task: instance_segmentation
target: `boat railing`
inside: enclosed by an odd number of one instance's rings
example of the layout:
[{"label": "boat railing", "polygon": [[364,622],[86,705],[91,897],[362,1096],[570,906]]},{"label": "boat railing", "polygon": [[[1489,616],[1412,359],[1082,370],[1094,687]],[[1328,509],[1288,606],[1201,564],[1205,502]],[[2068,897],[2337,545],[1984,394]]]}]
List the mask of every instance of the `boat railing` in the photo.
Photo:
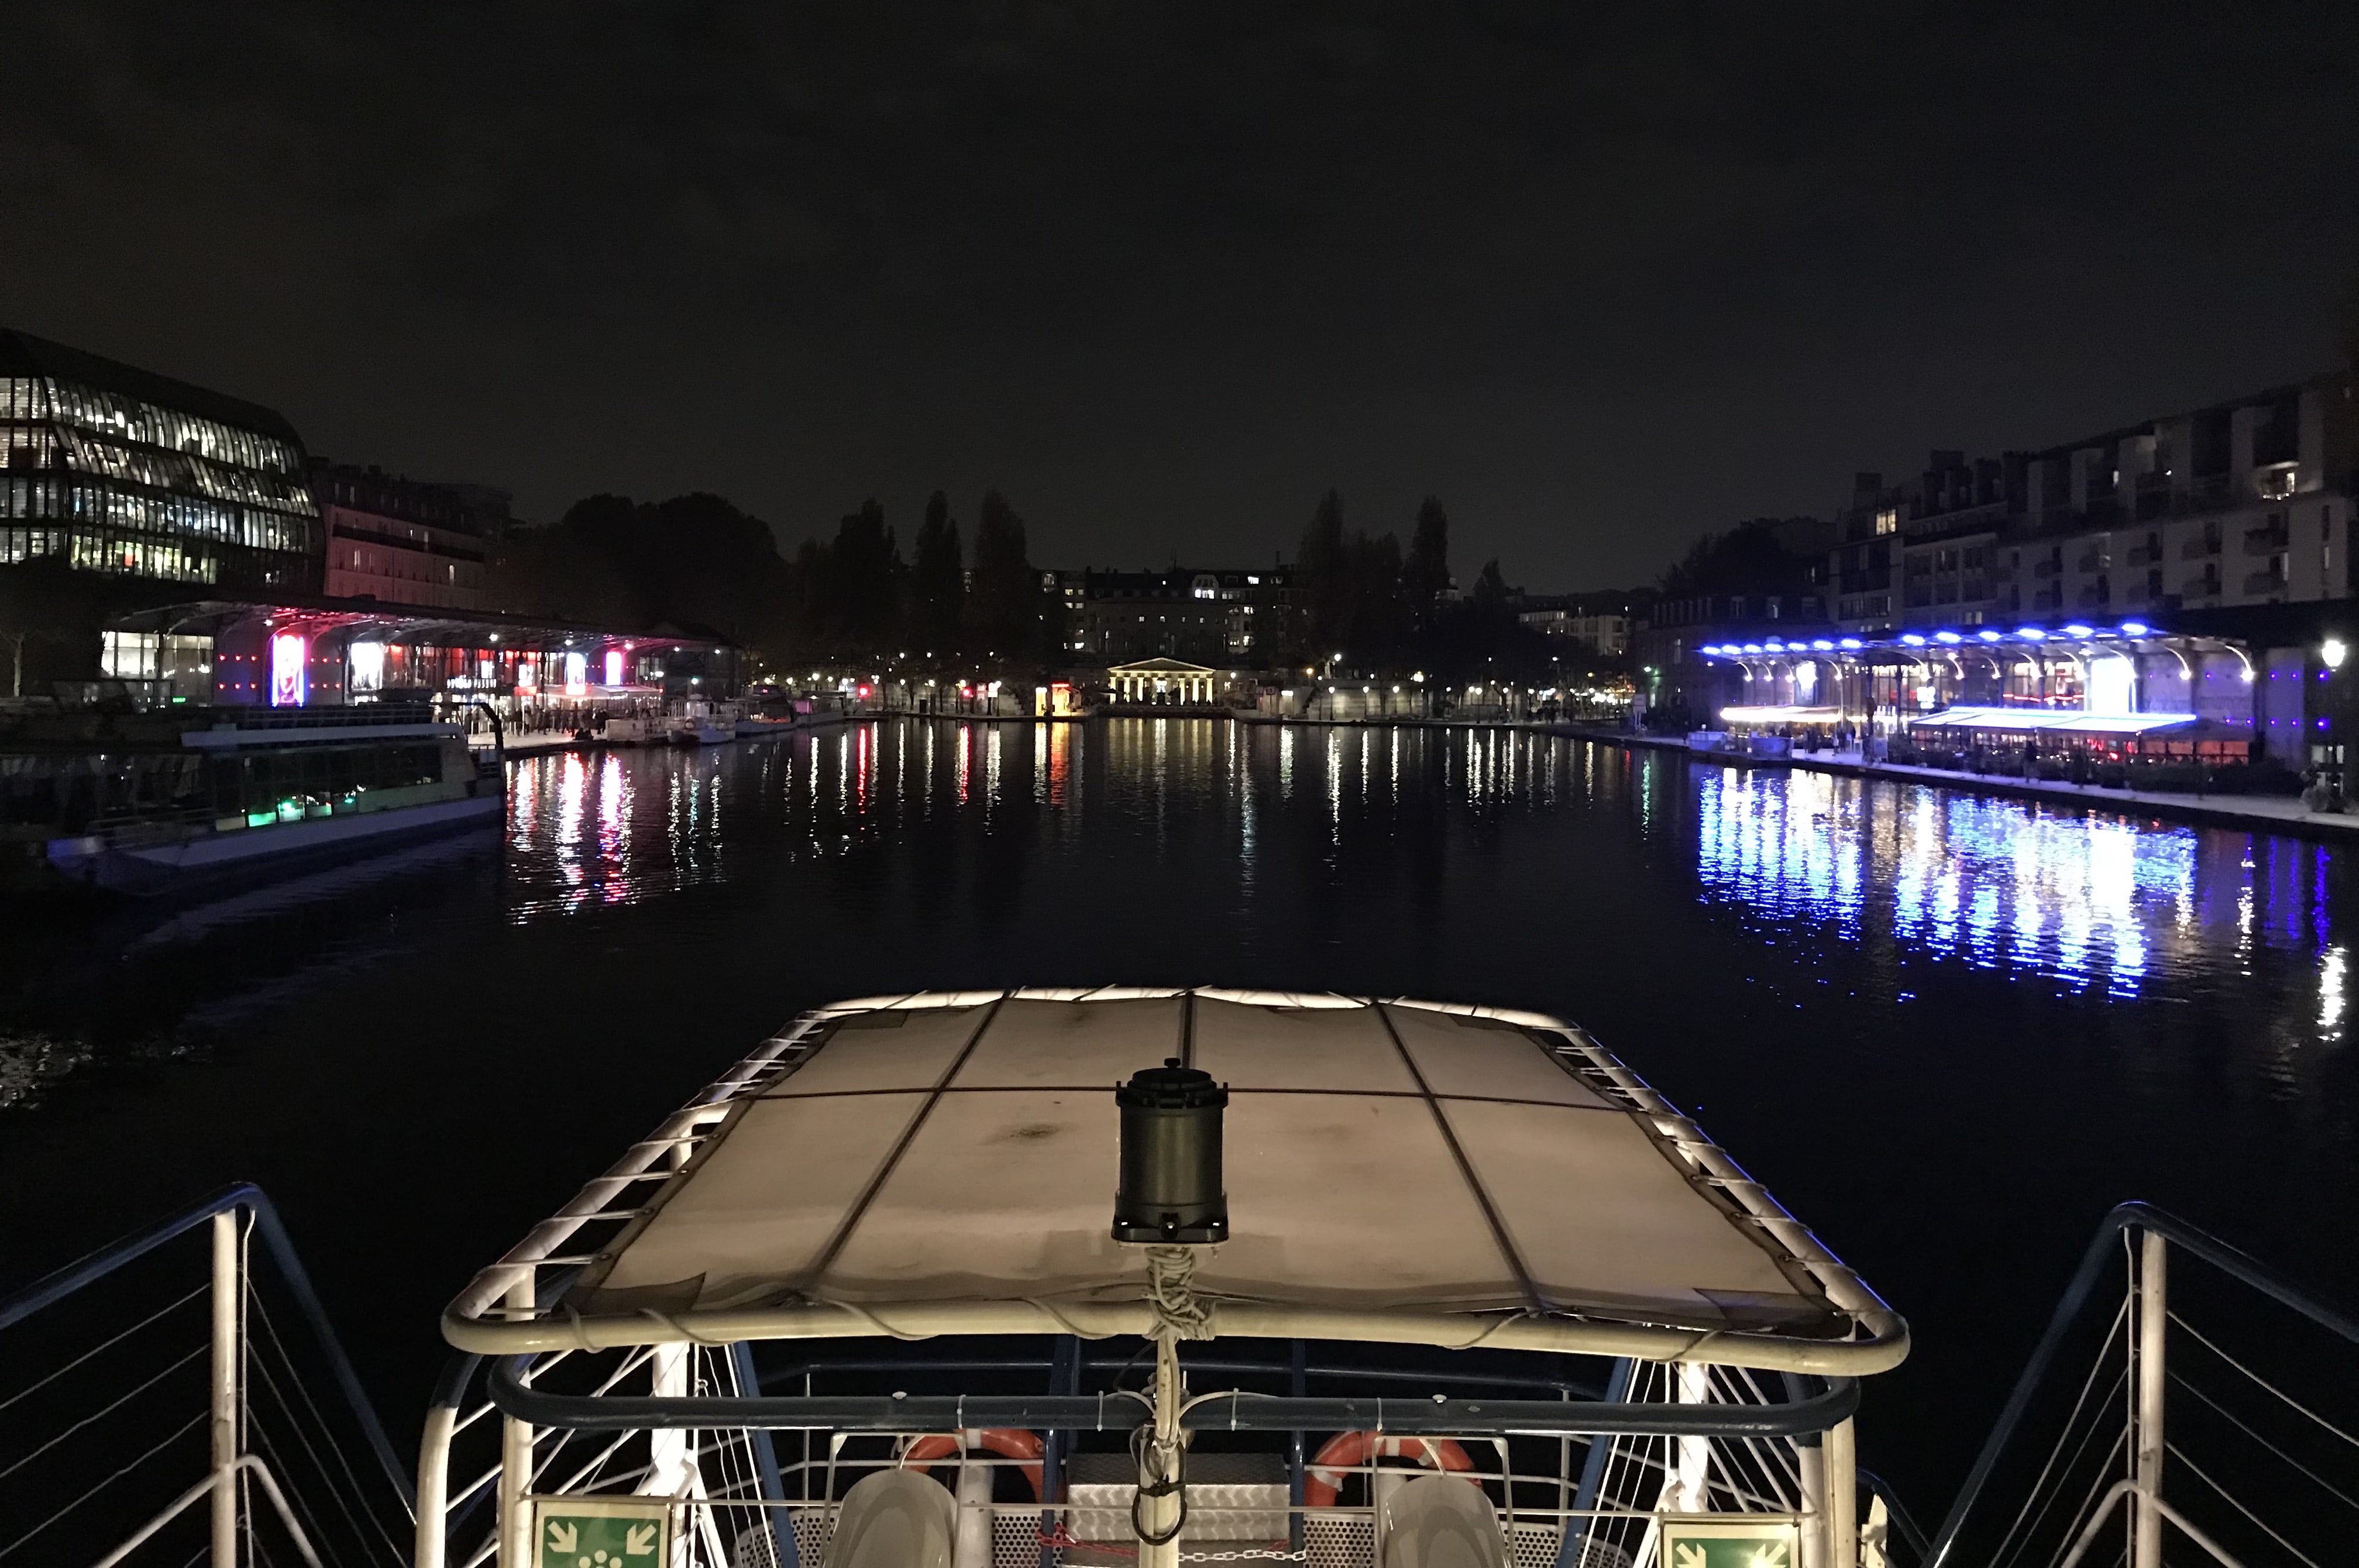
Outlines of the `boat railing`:
[{"label": "boat railing", "polygon": [[[955,1568],[1084,1568],[1136,1555],[1128,1523],[1136,1471],[1123,1445],[1146,1412],[1141,1394],[1121,1388],[1125,1356],[1065,1338],[1040,1357],[807,1360],[760,1367],[752,1345],[677,1344],[451,1362],[426,1422],[418,1473],[418,1568],[505,1568],[538,1561],[536,1534],[572,1499],[617,1501],[667,1517],[679,1546],[669,1568],[794,1568],[822,1562],[845,1492],[864,1475],[920,1463],[949,1479],[971,1540]],[[1273,1558],[1323,1568],[1371,1568],[1379,1562],[1377,1498],[1405,1473],[1378,1462],[1440,1454],[1492,1499],[1514,1568],[1676,1568],[1661,1546],[1666,1528],[1705,1515],[1791,1538],[1800,1568],[1842,1568],[1854,1557],[1827,1549],[1834,1530],[1853,1538],[1848,1490],[1825,1482],[1845,1473],[1856,1384],[1727,1368],[1599,1361],[1594,1383],[1334,1362],[1297,1345],[1288,1361],[1204,1353],[1185,1364],[1198,1387],[1184,1421],[1212,1454],[1190,1477],[1182,1562]],[[949,1434],[1016,1432],[1033,1446],[1026,1456],[994,1454]],[[1321,1441],[1347,1432],[1383,1435],[1345,1459],[1319,1456]],[[1310,1391],[1337,1383],[1360,1391],[1338,1396]]]},{"label": "boat railing", "polygon": [[251,732],[414,725],[445,722],[436,714],[434,703],[421,701],[394,701],[282,708],[250,706],[192,711],[192,716],[209,718],[215,727]]},{"label": "boat railing", "polygon": [[324,1314],[308,1276],[266,1195],[243,1183],[0,1298],[0,1565],[209,1562],[214,1568],[298,1560],[311,1568],[406,1562],[410,1510],[409,1481]]},{"label": "boat railing", "polygon": [[[2359,1322],[2189,1223],[2139,1202],[2112,1210],[2088,1247],[1939,1532],[1920,1559],[1930,1568],[2071,1568],[2115,1561],[2147,1568],[2170,1561],[2211,1560],[2232,1568],[2252,1563],[2349,1561],[2359,1512]],[[2117,1268],[2125,1287],[2111,1313],[2091,1310],[2105,1277]],[[2044,1450],[2017,1444],[2037,1426],[2053,1432]],[[2016,1500],[2012,1509],[1994,1506],[2002,1483]]]}]

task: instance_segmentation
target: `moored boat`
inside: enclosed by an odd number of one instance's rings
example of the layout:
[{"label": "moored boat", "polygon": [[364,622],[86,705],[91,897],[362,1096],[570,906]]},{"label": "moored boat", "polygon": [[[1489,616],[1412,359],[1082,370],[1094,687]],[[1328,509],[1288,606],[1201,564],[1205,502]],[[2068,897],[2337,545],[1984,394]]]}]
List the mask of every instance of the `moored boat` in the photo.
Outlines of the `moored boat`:
[{"label": "moored boat", "polygon": [[737,738],[737,713],[732,705],[690,699],[669,717],[669,737],[674,745],[700,746],[725,744]]},{"label": "moored boat", "polygon": [[11,715],[0,728],[0,770],[8,834],[21,853],[11,863],[21,878],[63,880],[130,895],[172,894],[276,875],[422,837],[499,824],[505,809],[505,761],[497,745],[480,754],[469,746],[462,725],[438,720],[428,704],[386,703],[338,709],[294,710],[168,708],[143,713],[33,712]]},{"label": "moored boat", "polygon": [[[1896,1366],[1908,1346],[1902,1321],[1690,1123],[1576,1028],[1535,1014],[1321,995],[1119,989],[916,995],[846,1003],[807,1014],[668,1121],[469,1286],[444,1315],[446,1338],[489,1363],[489,1395],[505,1419],[495,1475],[453,1476],[457,1394],[429,1415],[419,1469],[418,1563],[592,1561],[1004,1568],[1267,1557],[1342,1568],[1530,1568],[1855,1561],[1849,1443],[1861,1377]],[[491,1489],[497,1502],[490,1540],[451,1541],[443,1500]]]}]

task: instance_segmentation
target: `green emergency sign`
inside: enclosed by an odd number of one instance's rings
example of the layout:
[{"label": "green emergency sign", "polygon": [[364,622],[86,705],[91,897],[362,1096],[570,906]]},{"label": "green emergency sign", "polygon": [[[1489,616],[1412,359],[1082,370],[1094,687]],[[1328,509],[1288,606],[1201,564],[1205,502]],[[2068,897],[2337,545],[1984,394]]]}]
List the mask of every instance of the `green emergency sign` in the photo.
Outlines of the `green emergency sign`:
[{"label": "green emergency sign", "polygon": [[661,1498],[536,1497],[535,1502],[534,1568],[661,1568],[668,1563],[672,1505]]},{"label": "green emergency sign", "polygon": [[1666,1568],[1797,1568],[1799,1530],[1790,1519],[1743,1520],[1723,1517],[1716,1520],[1665,1519],[1661,1530],[1661,1560]]}]

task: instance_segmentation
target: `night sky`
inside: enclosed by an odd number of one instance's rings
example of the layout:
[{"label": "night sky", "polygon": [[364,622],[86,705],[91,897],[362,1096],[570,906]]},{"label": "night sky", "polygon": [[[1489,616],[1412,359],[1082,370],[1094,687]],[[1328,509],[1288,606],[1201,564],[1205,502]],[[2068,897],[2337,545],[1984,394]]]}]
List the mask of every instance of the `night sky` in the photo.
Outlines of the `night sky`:
[{"label": "night sky", "polygon": [[907,5],[375,6],[339,21],[311,7],[16,3],[0,81],[0,321],[277,406],[320,452],[429,476],[508,485],[525,516],[549,518],[583,493],[720,490],[799,540],[874,494],[907,539],[926,493],[944,485],[969,528],[984,486],[1009,494],[1044,564],[1256,561],[1293,545],[1321,490],[1339,486],[1351,525],[1406,531],[1424,493],[1450,503],[1462,581],[1489,554],[1536,591],[1648,579],[1696,533],[1755,514],[1831,510],[1859,467],[1915,474],[1929,447],[2040,446],[2330,367],[2359,269],[2359,5]]}]

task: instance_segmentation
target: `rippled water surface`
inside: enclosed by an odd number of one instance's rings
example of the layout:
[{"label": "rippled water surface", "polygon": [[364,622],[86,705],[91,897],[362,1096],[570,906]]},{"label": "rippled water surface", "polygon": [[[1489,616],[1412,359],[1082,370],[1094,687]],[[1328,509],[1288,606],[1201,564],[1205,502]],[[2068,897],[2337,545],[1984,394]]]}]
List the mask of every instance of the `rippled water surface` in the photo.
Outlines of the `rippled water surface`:
[{"label": "rippled water surface", "polygon": [[1805,773],[1746,772],[1531,736],[1119,721],[1088,726],[877,724],[712,750],[549,757],[519,764],[506,844],[451,843],[169,916],[11,910],[0,1009],[0,1159],[8,1284],[233,1178],[256,1178],[275,1193],[396,1423],[413,1423],[435,1358],[434,1313],[459,1283],[646,1127],[801,1007],[834,996],[940,985],[1190,982],[1417,995],[1536,1007],[1579,1019],[1687,1107],[1913,1320],[1918,1355],[1869,1395],[1864,1455],[1938,1500],[1952,1486],[2099,1214],[2128,1195],[2164,1202],[2345,1300],[2359,1294],[2359,1264],[2347,1242],[2359,1088],[2347,1046],[2348,958],[2359,915],[2344,855],[2293,840],[2158,824]]}]

